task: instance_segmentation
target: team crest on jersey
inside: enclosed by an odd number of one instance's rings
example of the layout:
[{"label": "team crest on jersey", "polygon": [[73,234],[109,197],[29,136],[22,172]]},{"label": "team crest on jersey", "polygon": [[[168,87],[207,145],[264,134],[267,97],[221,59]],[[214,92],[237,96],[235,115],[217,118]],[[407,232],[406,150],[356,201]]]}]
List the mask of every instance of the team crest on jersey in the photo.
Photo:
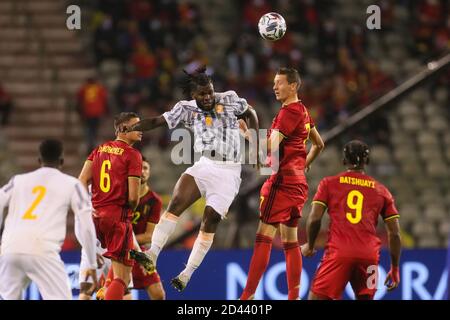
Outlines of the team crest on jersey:
[{"label": "team crest on jersey", "polygon": [[213,121],[211,116],[207,116],[206,115],[205,120],[206,125],[210,127],[211,125],[212,127]]},{"label": "team crest on jersey", "polygon": [[217,104],[215,108],[215,111],[218,113],[223,113],[224,109],[224,106],[221,104]]}]

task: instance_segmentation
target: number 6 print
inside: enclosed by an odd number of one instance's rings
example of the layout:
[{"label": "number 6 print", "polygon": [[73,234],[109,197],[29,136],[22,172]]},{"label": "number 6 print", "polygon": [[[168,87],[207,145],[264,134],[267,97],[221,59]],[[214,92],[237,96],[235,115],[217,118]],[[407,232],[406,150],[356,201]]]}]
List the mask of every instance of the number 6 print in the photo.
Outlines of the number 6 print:
[{"label": "number 6 print", "polygon": [[108,160],[104,160],[101,167],[100,178],[100,188],[102,192],[106,193],[110,191],[110,176],[107,172],[108,170],[108,173],[111,169],[111,162]]}]

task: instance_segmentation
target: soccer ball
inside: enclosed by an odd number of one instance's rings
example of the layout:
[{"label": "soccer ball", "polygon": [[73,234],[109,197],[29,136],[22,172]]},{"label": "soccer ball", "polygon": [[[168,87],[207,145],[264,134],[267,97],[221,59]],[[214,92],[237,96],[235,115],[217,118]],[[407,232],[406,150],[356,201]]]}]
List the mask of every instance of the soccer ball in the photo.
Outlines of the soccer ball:
[{"label": "soccer ball", "polygon": [[274,12],[269,13],[265,14],[260,18],[258,25],[259,32],[262,37],[267,40],[274,41],[278,40],[283,37],[287,29],[286,23],[283,17],[279,14]]}]

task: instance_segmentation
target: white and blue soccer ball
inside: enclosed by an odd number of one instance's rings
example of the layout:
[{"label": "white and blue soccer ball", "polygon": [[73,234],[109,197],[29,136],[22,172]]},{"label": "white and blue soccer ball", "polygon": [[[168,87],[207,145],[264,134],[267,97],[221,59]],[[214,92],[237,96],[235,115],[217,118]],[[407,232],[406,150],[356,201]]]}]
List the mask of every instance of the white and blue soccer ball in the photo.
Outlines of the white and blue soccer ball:
[{"label": "white and blue soccer ball", "polygon": [[280,14],[273,12],[265,14],[260,18],[258,25],[259,32],[262,37],[266,40],[275,41],[281,39],[284,35],[287,29],[286,23],[284,18]]}]

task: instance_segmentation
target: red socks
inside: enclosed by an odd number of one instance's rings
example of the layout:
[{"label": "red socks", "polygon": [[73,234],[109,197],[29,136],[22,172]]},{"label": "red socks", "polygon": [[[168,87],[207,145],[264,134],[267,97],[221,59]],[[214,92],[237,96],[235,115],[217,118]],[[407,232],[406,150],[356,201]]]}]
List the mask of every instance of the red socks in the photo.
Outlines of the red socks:
[{"label": "red socks", "polygon": [[119,278],[115,278],[110,284],[107,289],[106,292],[105,296],[105,300],[122,300],[124,296],[125,291],[127,287],[125,283]]},{"label": "red socks", "polygon": [[298,242],[283,242],[286,264],[286,272],[288,287],[288,300],[295,300],[299,297],[300,279],[302,268],[302,258]]},{"label": "red socks", "polygon": [[246,286],[239,300],[245,300],[252,299],[261,278],[266,269],[270,259],[270,255],[272,246],[272,238],[260,234],[256,234],[256,237],[253,255],[251,261],[247,281]]}]

